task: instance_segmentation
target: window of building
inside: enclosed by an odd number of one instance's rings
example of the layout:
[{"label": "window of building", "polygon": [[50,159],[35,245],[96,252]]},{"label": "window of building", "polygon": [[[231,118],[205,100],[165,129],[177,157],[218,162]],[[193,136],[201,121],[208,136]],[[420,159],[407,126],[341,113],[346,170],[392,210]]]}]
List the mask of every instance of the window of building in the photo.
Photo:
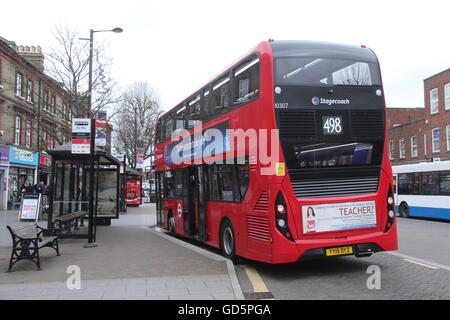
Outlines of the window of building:
[{"label": "window of building", "polygon": [[32,130],[32,122],[31,120],[27,120],[26,123],[26,145],[27,147],[31,147],[32,142],[31,138]]},{"label": "window of building", "polygon": [[438,128],[436,128],[432,130],[432,152],[434,153],[436,153],[440,152],[440,129]]},{"label": "window of building", "polygon": [[403,138],[399,140],[399,157],[400,159],[404,159],[405,157],[405,142]]},{"label": "window of building", "polygon": [[68,116],[67,110],[67,106],[64,102],[62,105],[62,116],[63,120],[67,121],[69,117]]},{"label": "window of building", "polygon": [[44,90],[44,98],[43,109],[49,111],[49,92],[48,90]]},{"label": "window of building", "polygon": [[57,97],[53,96],[51,98],[51,104],[50,108],[52,109],[50,109],[51,113],[56,114],[56,98]]},{"label": "window of building", "polygon": [[20,145],[21,129],[21,118],[18,116],[16,116],[15,121],[15,129],[14,140],[14,144],[19,145]]},{"label": "window of building", "polygon": [[445,110],[450,110],[450,83],[448,83],[444,86],[445,106]]},{"label": "window of building", "polygon": [[251,100],[255,98],[259,95],[259,58],[254,58],[249,61],[245,62],[236,68],[234,70],[233,89],[232,91],[234,104],[239,104]]},{"label": "window of building", "polygon": [[33,102],[33,82],[32,80],[28,80],[27,83],[27,89],[26,100],[29,102]]},{"label": "window of building", "polygon": [[435,88],[431,90],[430,91],[430,113],[433,114],[437,113],[438,111],[438,90],[439,89]]},{"label": "window of building", "polygon": [[23,96],[23,75],[21,73],[17,73],[16,76],[16,95],[21,96]]},{"label": "window of building", "polygon": [[418,155],[418,145],[417,136],[412,136],[411,139],[411,156],[413,157],[417,157]]},{"label": "window of building", "polygon": [[389,142],[389,156],[390,160],[393,160],[394,158],[394,142],[395,141],[391,140]]},{"label": "window of building", "polygon": [[447,151],[450,151],[450,125],[447,125],[446,129],[447,147]]}]

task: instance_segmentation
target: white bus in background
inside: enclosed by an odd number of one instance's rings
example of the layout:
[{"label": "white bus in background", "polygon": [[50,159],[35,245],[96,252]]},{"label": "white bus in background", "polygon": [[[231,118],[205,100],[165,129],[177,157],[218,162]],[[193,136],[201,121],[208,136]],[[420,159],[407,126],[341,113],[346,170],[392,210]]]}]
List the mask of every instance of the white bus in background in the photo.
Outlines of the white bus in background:
[{"label": "white bus in background", "polygon": [[402,217],[423,217],[450,220],[450,161],[444,161],[440,162],[424,162],[415,164],[399,165],[393,167],[395,197],[395,202],[397,210]]}]

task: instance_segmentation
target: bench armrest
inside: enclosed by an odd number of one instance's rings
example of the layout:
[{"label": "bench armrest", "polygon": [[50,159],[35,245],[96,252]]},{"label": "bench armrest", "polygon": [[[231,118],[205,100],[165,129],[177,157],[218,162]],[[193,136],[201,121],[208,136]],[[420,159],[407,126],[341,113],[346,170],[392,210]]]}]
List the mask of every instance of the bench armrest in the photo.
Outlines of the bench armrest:
[{"label": "bench armrest", "polygon": [[57,233],[61,231],[61,230],[57,228],[49,229],[43,228],[36,224],[36,227],[40,230],[38,234],[38,235],[40,238],[42,234],[44,237],[53,236],[57,236]]}]

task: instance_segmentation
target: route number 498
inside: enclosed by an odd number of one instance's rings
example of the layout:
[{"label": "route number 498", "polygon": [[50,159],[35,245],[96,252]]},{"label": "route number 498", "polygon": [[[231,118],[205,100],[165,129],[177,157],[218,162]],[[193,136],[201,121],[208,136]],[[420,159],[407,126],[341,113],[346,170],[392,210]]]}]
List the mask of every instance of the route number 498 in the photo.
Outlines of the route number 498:
[{"label": "route number 498", "polygon": [[323,119],[323,133],[327,135],[338,135],[343,133],[342,121],[342,117],[338,116],[324,116]]}]

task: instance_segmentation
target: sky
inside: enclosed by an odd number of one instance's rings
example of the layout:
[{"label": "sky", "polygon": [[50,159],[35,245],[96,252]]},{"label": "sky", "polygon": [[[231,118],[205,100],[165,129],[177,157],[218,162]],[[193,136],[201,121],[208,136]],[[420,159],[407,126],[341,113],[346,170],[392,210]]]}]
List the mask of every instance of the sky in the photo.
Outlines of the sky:
[{"label": "sky", "polygon": [[269,39],[282,40],[317,40],[367,46],[374,50],[380,61],[387,107],[423,107],[423,80],[450,67],[450,48],[448,18],[450,4],[449,0],[408,1],[398,0],[358,1],[246,0],[173,1],[167,0],[150,1],[138,0],[79,0],[75,1],[33,0],[20,0],[20,9],[14,1],[4,1],[1,6],[0,36],[14,41],[19,45],[40,45],[44,51],[54,45],[55,25],[67,26],[80,32],[80,36],[89,37],[89,29],[101,30],[122,27],[124,33],[95,33],[95,41],[107,42],[109,49],[108,54],[113,60],[113,76],[123,88],[137,81],[148,81],[157,92],[165,109],[171,108],[199,88],[261,41]]}]

